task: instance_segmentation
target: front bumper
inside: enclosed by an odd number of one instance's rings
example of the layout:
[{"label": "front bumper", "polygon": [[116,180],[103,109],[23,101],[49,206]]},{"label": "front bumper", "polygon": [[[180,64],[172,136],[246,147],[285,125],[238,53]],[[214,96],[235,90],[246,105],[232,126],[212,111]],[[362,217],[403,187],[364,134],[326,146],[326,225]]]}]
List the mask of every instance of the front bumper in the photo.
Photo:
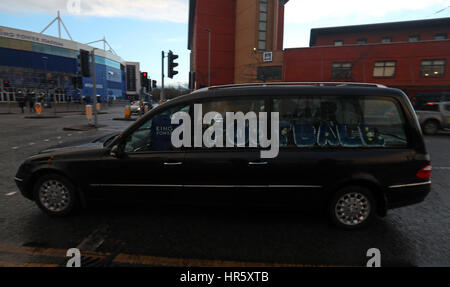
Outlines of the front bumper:
[{"label": "front bumper", "polygon": [[18,188],[23,196],[27,198],[32,200],[33,198],[32,193],[29,189],[27,184],[26,184],[25,180],[21,178],[15,177],[14,180]]},{"label": "front bumper", "polygon": [[390,186],[386,193],[387,204],[387,208],[390,209],[401,207],[418,203],[422,202],[431,191],[431,181],[426,181],[428,182],[423,182],[406,184]]},{"label": "front bumper", "polygon": [[30,171],[29,166],[26,162],[19,167],[19,168],[14,178],[14,180],[18,188],[23,196],[27,198],[32,200],[33,198],[33,193],[31,185],[30,187],[31,179],[31,175]]}]

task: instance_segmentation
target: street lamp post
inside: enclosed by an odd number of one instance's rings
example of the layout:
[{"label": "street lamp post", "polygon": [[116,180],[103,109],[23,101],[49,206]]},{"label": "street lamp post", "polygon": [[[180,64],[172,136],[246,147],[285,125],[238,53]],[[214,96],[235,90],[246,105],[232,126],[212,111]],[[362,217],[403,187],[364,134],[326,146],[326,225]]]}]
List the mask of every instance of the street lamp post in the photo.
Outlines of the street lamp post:
[{"label": "street lamp post", "polygon": [[97,127],[98,122],[97,113],[97,104],[96,85],[96,80],[95,61],[95,50],[98,48],[93,48],[91,53],[92,69],[92,74],[93,92],[93,103],[94,121],[94,127]]},{"label": "street lamp post", "polygon": [[47,106],[49,105],[49,101],[48,84],[47,67],[47,65],[48,57],[44,56],[43,55],[42,60],[44,60],[45,79],[46,87],[46,98]]},{"label": "street lamp post", "polygon": [[211,29],[207,28],[206,27],[205,31],[208,32],[208,85],[210,88],[211,84]]},{"label": "street lamp post", "polygon": [[163,102],[165,101],[164,90],[164,76],[165,78],[164,71],[164,63],[165,53],[166,52],[162,51],[162,73],[161,86],[160,97],[160,101]]}]

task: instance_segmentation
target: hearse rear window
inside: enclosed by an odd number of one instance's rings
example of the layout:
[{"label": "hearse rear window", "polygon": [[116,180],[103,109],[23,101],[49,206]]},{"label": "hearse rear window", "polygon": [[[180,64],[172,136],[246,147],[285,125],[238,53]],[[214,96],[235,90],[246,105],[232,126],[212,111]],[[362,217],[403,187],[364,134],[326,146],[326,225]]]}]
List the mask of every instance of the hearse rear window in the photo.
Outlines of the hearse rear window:
[{"label": "hearse rear window", "polygon": [[393,100],[381,98],[356,97],[304,96],[294,97],[273,98],[273,112],[279,112],[280,128],[280,147],[400,147],[408,145],[404,125],[404,120],[399,108]]}]

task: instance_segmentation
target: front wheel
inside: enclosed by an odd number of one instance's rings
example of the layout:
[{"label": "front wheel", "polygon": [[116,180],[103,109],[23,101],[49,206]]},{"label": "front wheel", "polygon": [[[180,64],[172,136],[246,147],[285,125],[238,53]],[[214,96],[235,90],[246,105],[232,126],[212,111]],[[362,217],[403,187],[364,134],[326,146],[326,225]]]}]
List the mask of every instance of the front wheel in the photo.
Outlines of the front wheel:
[{"label": "front wheel", "polygon": [[439,128],[439,127],[438,123],[434,120],[429,120],[426,122],[425,123],[423,127],[423,130],[426,135],[434,135],[438,132]]},{"label": "front wheel", "polygon": [[34,186],[34,199],[39,208],[47,214],[51,216],[65,216],[73,212],[77,205],[76,187],[66,178],[57,174],[49,174],[43,176],[37,180]]},{"label": "front wheel", "polygon": [[329,215],[331,220],[336,226],[347,229],[357,229],[368,225],[373,220],[376,215],[376,203],[371,191],[365,187],[355,186],[351,186],[338,190],[334,195],[329,206]]}]

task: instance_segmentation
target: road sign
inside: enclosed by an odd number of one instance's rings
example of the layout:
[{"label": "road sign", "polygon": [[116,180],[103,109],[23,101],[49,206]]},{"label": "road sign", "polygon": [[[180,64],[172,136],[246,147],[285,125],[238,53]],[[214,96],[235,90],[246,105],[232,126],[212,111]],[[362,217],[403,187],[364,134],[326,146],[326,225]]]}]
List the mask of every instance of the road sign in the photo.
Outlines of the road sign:
[{"label": "road sign", "polygon": [[266,62],[272,62],[272,52],[264,52],[263,55],[263,61]]}]

